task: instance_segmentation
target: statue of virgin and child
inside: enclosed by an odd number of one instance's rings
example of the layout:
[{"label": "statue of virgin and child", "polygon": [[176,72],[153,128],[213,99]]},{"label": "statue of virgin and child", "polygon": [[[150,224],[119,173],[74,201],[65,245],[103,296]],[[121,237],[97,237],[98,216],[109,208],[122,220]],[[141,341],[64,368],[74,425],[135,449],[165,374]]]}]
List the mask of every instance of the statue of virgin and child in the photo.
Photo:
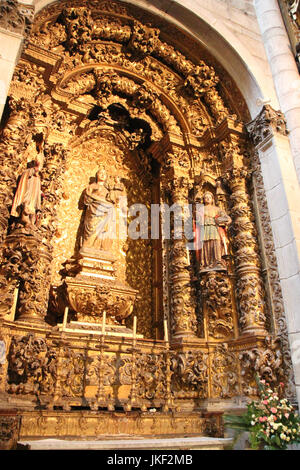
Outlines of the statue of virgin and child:
[{"label": "statue of virgin and child", "polygon": [[115,236],[115,213],[116,205],[120,196],[124,191],[124,187],[119,178],[115,177],[113,185],[108,183],[108,178],[104,168],[100,168],[97,172],[95,182],[91,183],[84,191],[83,202],[85,209],[80,253],[86,253],[109,252],[112,246],[113,240]]}]

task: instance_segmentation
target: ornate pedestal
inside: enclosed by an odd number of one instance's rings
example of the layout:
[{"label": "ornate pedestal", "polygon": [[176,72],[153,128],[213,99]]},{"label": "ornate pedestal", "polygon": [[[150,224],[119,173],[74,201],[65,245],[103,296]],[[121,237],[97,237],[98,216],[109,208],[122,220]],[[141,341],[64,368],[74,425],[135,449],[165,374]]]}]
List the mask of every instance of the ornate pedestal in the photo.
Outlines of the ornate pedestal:
[{"label": "ornate pedestal", "polygon": [[93,329],[96,333],[102,323],[104,311],[106,314],[106,331],[111,331],[118,334],[129,334],[130,332],[124,325],[124,321],[132,312],[137,293],[137,291],[117,280],[114,265],[115,259],[106,252],[90,253],[84,251],[68,265],[67,269],[70,275],[65,278],[64,287],[68,305],[70,309],[76,312],[77,322],[73,322],[69,325],[77,329]]}]

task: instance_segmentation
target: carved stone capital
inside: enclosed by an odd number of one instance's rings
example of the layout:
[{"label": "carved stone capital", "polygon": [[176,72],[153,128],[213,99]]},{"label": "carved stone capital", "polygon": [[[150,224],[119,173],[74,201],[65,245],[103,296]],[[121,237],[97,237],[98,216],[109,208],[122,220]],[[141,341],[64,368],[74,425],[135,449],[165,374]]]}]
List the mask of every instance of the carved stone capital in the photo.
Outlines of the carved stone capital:
[{"label": "carved stone capital", "polygon": [[0,4],[0,27],[11,32],[19,34],[26,36],[30,33],[31,27],[33,20],[34,15],[34,11],[32,7],[23,5],[20,5],[18,1],[14,0],[2,0]]},{"label": "carved stone capital", "polygon": [[286,127],[286,121],[284,115],[281,111],[276,111],[269,105],[264,105],[261,112],[259,114],[254,120],[246,125],[249,134],[255,146],[258,146],[266,142],[273,137],[273,135],[277,133],[285,136],[289,133]]},{"label": "carved stone capital", "polygon": [[223,175],[222,180],[228,184],[234,194],[238,190],[245,191],[246,185],[247,180],[251,177],[252,171],[245,168],[239,168],[232,166],[234,167],[229,168]]}]

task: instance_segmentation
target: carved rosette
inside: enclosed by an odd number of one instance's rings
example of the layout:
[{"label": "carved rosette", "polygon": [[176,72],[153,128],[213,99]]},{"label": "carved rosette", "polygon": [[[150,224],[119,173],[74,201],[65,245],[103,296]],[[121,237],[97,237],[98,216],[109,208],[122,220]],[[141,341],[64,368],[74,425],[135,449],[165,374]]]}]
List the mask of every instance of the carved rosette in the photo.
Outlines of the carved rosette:
[{"label": "carved rosette", "polygon": [[264,296],[264,292],[256,234],[250,202],[247,190],[246,180],[249,176],[249,170],[242,168],[236,168],[232,167],[228,172],[226,176],[228,184],[231,190],[231,201],[232,205],[231,214],[233,219],[234,241],[234,258],[236,267],[237,281],[237,293],[240,315],[240,326],[242,334],[246,335],[261,334],[266,334],[266,318]]}]

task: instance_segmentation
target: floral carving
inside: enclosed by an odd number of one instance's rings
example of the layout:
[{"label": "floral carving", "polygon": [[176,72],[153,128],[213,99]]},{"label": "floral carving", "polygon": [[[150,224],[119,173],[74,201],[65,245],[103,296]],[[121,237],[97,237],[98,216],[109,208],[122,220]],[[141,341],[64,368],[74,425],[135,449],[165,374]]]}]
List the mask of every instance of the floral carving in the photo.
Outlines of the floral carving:
[{"label": "floral carving", "polygon": [[266,275],[268,280],[270,301],[270,306],[275,324],[275,329],[276,333],[281,339],[280,343],[282,353],[283,369],[285,377],[286,387],[286,392],[291,399],[295,397],[295,390],[294,375],[292,366],[290,349],[281,288],[278,271],[277,261],[272,231],[270,229],[271,224],[267,201],[265,192],[263,179],[258,155],[256,151],[253,156],[253,160],[252,164],[253,168],[254,183],[256,190],[259,212],[260,221],[262,229],[261,243],[263,244],[265,253]]},{"label": "floral carving", "polygon": [[13,198],[13,190],[16,183],[18,167],[22,164],[23,152],[28,147],[28,138],[30,135],[32,120],[30,116],[30,106],[28,101],[24,98],[18,99],[10,98],[9,103],[11,111],[8,121],[1,134],[0,147],[1,158],[0,181],[0,241],[4,239],[8,227],[9,211]]},{"label": "floral carving", "polygon": [[77,52],[80,46],[91,40],[92,34],[93,24],[93,20],[91,16],[90,10],[83,8],[72,8],[68,9],[64,9],[62,13],[62,20],[66,27],[67,39],[67,43],[69,51],[73,54]]},{"label": "floral carving", "polygon": [[144,85],[143,85],[136,89],[136,90],[133,96],[133,106],[136,106],[140,111],[144,111],[150,109],[154,103],[154,101],[158,98],[158,94],[155,91]]},{"label": "floral carving", "polygon": [[211,368],[212,376],[212,392],[213,396],[217,397],[228,398],[237,395],[239,390],[239,385],[238,380],[239,374],[236,354],[228,349],[228,345],[225,343],[216,348],[212,356],[212,370]]},{"label": "floral carving", "polygon": [[261,267],[257,237],[251,203],[247,187],[247,180],[251,173],[243,163],[243,157],[240,152],[243,146],[232,142],[228,145],[224,142],[223,154],[231,163],[231,167],[225,176],[231,191],[230,197],[232,204],[231,212],[233,220],[234,246],[235,250],[234,255],[235,262],[238,275],[237,290],[240,314],[240,323],[242,334],[251,333],[255,331],[266,334],[266,307],[264,297],[265,296],[261,272]]},{"label": "floral carving", "polygon": [[81,321],[85,321],[98,323],[103,314],[103,311],[106,311],[108,322],[113,324],[123,322],[125,318],[131,314],[136,295],[126,291],[126,288],[120,286],[120,293],[115,289],[113,283],[96,284],[90,287],[86,287],[79,282],[67,280],[67,290],[68,300],[71,307],[77,314],[78,319]]},{"label": "floral carving", "polygon": [[137,357],[137,370],[136,381],[137,385],[136,390],[137,396],[140,398],[144,398],[150,400],[156,398],[163,398],[165,395],[165,361],[163,355],[151,354],[142,354]]},{"label": "floral carving", "polygon": [[262,379],[266,380],[270,385],[271,387],[276,386],[284,379],[283,358],[281,351],[281,339],[278,337],[274,338],[270,337],[266,337],[264,347],[256,347],[250,350],[240,353],[239,358],[241,363],[242,381],[242,386],[243,392],[247,395],[257,395],[257,385],[255,379],[257,375]]},{"label": "floral carving", "polygon": [[231,294],[231,286],[228,278],[214,272],[208,274],[205,278],[201,280],[201,290],[206,307],[208,311],[208,327],[210,335],[215,338],[227,337],[233,334],[233,310]]},{"label": "floral carving", "polygon": [[60,361],[59,374],[58,381],[59,379],[59,388],[61,397],[66,396],[70,397],[75,396],[82,396],[83,392],[83,382],[82,378],[84,374],[84,366],[85,368],[84,356],[82,353],[78,353],[70,348],[65,348],[62,357]]},{"label": "floral carving", "polygon": [[197,391],[197,397],[206,398],[209,390],[207,390],[208,384],[208,355],[200,351],[195,352],[189,351],[190,352],[173,354],[171,358],[171,371],[173,372],[172,381],[172,389],[174,392],[175,396],[179,396],[186,391]]},{"label": "floral carving", "polygon": [[114,356],[111,357],[107,355],[103,355],[103,359],[100,355],[97,357],[93,357],[89,366],[88,367],[88,371],[87,375],[89,384],[98,385],[100,380],[101,380],[104,386],[114,385],[118,382],[117,371],[117,365],[118,365],[116,357]]},{"label": "floral carving", "polygon": [[[57,213],[56,208],[62,196],[62,191],[63,179],[66,163],[67,152],[62,144],[47,144],[44,151],[45,155],[44,166],[42,170],[42,189],[44,196],[41,220],[40,221],[40,229],[47,240],[50,243],[57,228]],[[59,121],[56,121],[56,125],[59,125]]]},{"label": "floral carving", "polygon": [[184,82],[184,86],[188,91],[193,93],[196,98],[199,98],[205,94],[209,89],[213,87],[218,83],[219,79],[215,74],[214,68],[207,66],[202,60],[186,78]]},{"label": "floral carving", "polygon": [[[36,65],[29,62],[21,62],[15,71],[10,87],[10,93],[17,96],[19,95],[24,96],[29,99],[34,100],[44,92],[46,88],[44,77],[44,68]],[[21,100],[22,103],[22,97]]]},{"label": "floral carving", "polygon": [[20,428],[21,420],[21,416],[17,416],[15,412],[7,412],[7,415],[2,415],[0,418],[0,450],[17,450],[17,443],[19,439]]},{"label": "floral carving", "polygon": [[3,259],[2,268],[7,280],[19,283],[19,294],[18,319],[30,318],[33,322],[42,322],[46,314],[48,304],[49,290],[49,281],[50,261],[51,257],[47,245],[43,244],[40,238],[36,232],[31,233],[24,229],[19,228],[6,238],[3,254]]},{"label": "floral carving", "polygon": [[7,389],[9,393],[18,394],[33,394],[37,395],[53,393],[56,378],[57,362],[56,351],[43,339],[30,334],[22,337],[13,337],[8,357],[8,382]]},{"label": "floral carving", "polygon": [[147,54],[151,54],[157,48],[159,41],[159,36],[160,32],[159,29],[150,27],[142,24],[137,21],[134,21],[132,27],[132,34],[128,45],[128,49],[143,56]]}]

